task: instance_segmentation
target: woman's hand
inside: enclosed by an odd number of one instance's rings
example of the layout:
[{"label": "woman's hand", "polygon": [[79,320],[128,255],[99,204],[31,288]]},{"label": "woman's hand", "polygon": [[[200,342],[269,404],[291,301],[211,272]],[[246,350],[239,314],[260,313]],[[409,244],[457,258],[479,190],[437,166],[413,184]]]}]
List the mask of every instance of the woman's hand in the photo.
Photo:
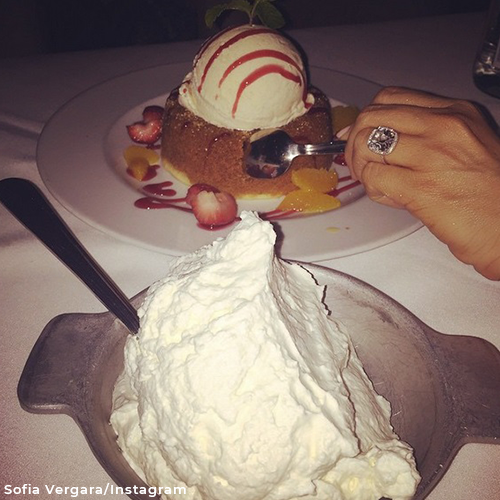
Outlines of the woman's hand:
[{"label": "woman's hand", "polygon": [[[363,110],[349,131],[346,149],[346,161],[354,178],[362,182],[370,198],[388,206],[406,209],[423,222],[435,236],[448,245],[453,254],[462,261],[475,267],[478,272],[491,279],[500,279],[500,140],[474,105],[466,101],[450,99],[401,88],[386,88],[380,92],[369,106]],[[395,148],[390,154],[383,156],[370,151],[366,145],[371,132],[378,126],[390,127],[398,132],[399,138]]]}]

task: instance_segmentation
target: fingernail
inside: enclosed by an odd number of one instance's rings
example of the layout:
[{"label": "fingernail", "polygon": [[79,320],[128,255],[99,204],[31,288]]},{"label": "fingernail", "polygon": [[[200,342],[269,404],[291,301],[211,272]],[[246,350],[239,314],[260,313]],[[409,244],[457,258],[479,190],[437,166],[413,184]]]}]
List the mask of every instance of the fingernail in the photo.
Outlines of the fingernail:
[{"label": "fingernail", "polygon": [[341,138],[349,132],[352,127],[352,125],[348,125],[337,132],[336,136],[339,138]]}]

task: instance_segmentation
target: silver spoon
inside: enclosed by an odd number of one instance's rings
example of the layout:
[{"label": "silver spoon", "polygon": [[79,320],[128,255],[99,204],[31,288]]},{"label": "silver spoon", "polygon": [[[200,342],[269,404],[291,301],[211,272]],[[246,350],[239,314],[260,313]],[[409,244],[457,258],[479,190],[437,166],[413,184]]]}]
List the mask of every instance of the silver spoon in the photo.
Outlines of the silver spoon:
[{"label": "silver spoon", "polygon": [[9,178],[0,181],[0,200],[7,209],[81,279],[112,313],[116,315],[131,333],[137,333],[139,326],[139,321],[136,310],[124,294],[84,248],[59,216],[39,189],[31,182],[24,179],[14,178]]},{"label": "silver spoon", "polygon": [[316,144],[299,144],[293,141],[291,137],[283,130],[278,130],[262,137],[259,132],[251,137],[245,153],[245,165],[246,171],[250,176],[258,178],[267,178],[271,179],[279,176],[285,173],[291,165],[293,159],[302,155],[320,155],[344,152],[346,141],[334,140],[326,143]]}]

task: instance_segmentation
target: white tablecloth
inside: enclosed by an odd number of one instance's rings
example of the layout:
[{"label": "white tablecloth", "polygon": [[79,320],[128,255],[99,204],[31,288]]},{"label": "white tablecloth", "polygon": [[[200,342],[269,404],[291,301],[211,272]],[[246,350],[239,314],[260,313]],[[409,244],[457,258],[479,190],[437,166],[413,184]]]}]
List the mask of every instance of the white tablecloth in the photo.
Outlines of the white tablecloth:
[{"label": "white tablecloth", "polygon": [[[16,395],[16,385],[29,352],[46,323],[61,312],[102,312],[103,306],[64,266],[0,206],[0,366],[1,392],[0,419],[0,498],[13,498],[6,494],[5,485],[40,487],[40,499],[54,497],[46,492],[45,485],[104,487],[110,480],[93,456],[74,422],[65,415],[32,415],[21,410]],[[292,33],[308,54],[310,64],[346,72],[386,85],[403,85],[482,102],[500,121],[500,102],[481,93],[472,85],[471,68],[474,54],[480,40],[483,15],[468,14],[365,25],[305,29]],[[140,69],[168,63],[190,61],[200,42],[187,43],[0,60],[0,178],[16,176],[31,179],[45,190],[35,164],[36,143],[44,124],[66,101],[92,86],[116,76]],[[448,250],[424,228],[398,241],[365,253],[324,262],[328,266],[351,274],[373,285],[394,298],[439,332],[479,335],[500,347],[500,283],[487,280],[453,258]],[[170,260],[168,256],[124,243],[89,226],[72,215],[49,195],[60,213],[88,249],[130,297],[166,273]],[[466,445],[459,453],[445,477],[430,496],[431,500],[490,500],[500,497],[500,445]],[[16,498],[31,498],[27,494]]]}]

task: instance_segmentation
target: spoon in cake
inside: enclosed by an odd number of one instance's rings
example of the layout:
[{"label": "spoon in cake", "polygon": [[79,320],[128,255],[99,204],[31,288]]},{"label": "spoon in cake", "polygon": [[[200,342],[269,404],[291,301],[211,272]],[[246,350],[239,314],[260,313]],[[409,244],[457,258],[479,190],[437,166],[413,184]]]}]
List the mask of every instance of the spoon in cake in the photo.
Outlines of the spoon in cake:
[{"label": "spoon in cake", "polygon": [[278,130],[264,136],[259,132],[253,135],[250,139],[245,152],[244,163],[246,171],[251,177],[267,179],[275,178],[282,175],[289,169],[294,158],[303,155],[319,155],[339,153],[344,152],[346,142],[341,140],[335,139],[327,143],[313,144],[297,144],[284,130]]},{"label": "spoon in cake", "polygon": [[28,180],[15,178],[8,178],[0,181],[0,202],[28,229],[80,278],[102,302],[125,326],[132,334],[138,333],[139,321],[137,312],[126,296],[90,255],[69,229],[37,187]]}]

